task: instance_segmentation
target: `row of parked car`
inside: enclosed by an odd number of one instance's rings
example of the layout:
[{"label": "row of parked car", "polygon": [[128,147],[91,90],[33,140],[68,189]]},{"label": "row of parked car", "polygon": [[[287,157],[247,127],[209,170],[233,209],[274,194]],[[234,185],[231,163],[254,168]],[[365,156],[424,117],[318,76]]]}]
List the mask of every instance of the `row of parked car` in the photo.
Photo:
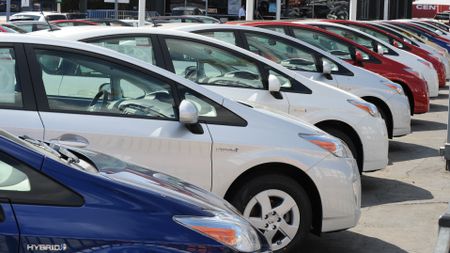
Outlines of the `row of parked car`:
[{"label": "row of parked car", "polygon": [[[9,231],[10,250],[49,240],[76,250],[99,247],[147,251],[155,247],[164,252],[210,252],[255,252],[278,251],[298,252],[309,234],[344,230],[355,226],[360,218],[361,189],[360,172],[384,169],[388,162],[388,139],[411,133],[411,115],[429,112],[431,97],[436,97],[450,75],[447,39],[449,27],[431,20],[411,20],[362,22],[334,20],[304,21],[251,22],[222,24],[155,23],[141,28],[125,27],[80,26],[46,30],[23,35],[0,35],[0,69],[3,79],[0,98],[2,120],[0,127],[21,138],[2,132],[0,139],[0,164],[7,172],[0,180],[0,198],[9,200],[0,204],[10,229],[17,228],[23,241]],[[149,167],[159,172],[142,168]]]}]

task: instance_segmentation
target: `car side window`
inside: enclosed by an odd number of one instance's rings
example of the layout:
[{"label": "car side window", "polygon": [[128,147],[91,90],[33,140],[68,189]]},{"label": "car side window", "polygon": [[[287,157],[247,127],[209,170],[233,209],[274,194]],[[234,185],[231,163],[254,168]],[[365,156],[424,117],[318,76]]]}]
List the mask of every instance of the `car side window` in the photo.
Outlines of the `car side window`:
[{"label": "car side window", "polygon": [[330,31],[338,34],[359,44],[375,52],[377,51],[377,48],[374,48],[374,45],[376,44],[380,45],[382,49],[384,54],[390,54],[390,52],[389,48],[385,47],[385,46],[378,43],[374,43],[373,42],[370,38],[364,37],[363,36],[352,31],[350,31],[336,27],[331,27],[325,26],[321,28],[323,28]]},{"label": "car side window", "polygon": [[199,113],[199,122],[211,124],[231,125],[236,126],[246,126],[247,122],[243,119],[234,113],[230,111],[221,105],[202,95],[185,87],[180,85],[179,88],[179,92],[181,99],[185,99],[193,103],[196,107]]},{"label": "car side window", "polygon": [[31,191],[31,187],[29,179],[26,174],[21,171],[10,164],[0,160],[0,191],[10,191],[27,192]]},{"label": "car side window", "polygon": [[80,206],[84,203],[82,197],[34,169],[6,154],[0,152],[0,198],[9,200],[14,204],[37,204],[69,206]]},{"label": "car side window", "polygon": [[92,44],[110,49],[144,61],[151,64],[156,64],[155,60],[155,56],[153,52],[154,49],[151,41],[150,37],[144,36],[134,36],[130,37],[106,38],[90,41],[88,42]]},{"label": "car side window", "polygon": [[352,59],[351,54],[350,46],[340,42],[324,34],[310,30],[307,30],[294,28],[292,29],[295,38],[302,40],[317,47],[334,55],[342,59],[347,60]]},{"label": "car side window", "polygon": [[236,40],[235,33],[231,31],[202,31],[198,32],[195,32],[198,34],[209,37],[214,38],[221,41],[226,42],[231,44],[236,45]]},{"label": "car side window", "polygon": [[185,78],[200,84],[245,88],[264,89],[264,87],[260,71],[257,64],[248,60],[245,58],[216,47],[197,42],[180,39],[166,38],[166,43],[171,61],[173,65],[175,73]]},{"label": "car side window", "polygon": [[271,67],[266,65],[265,68],[268,72],[269,75],[273,75],[277,77],[280,82],[281,86],[281,90],[284,91],[297,93],[308,94],[312,94],[312,91],[307,87],[299,82],[294,78],[286,74],[274,69]]},{"label": "car side window", "polygon": [[[342,42],[326,34],[321,33],[308,30],[292,28],[295,37],[315,46],[343,60],[352,60],[351,45]],[[372,58],[367,54],[361,51],[360,52],[364,59],[368,60]]]},{"label": "car side window", "polygon": [[15,56],[14,49],[10,48],[0,48],[0,76],[2,77],[0,83],[0,108],[3,107],[21,108],[23,106],[22,99],[21,84],[18,75],[18,68]]},{"label": "car side window", "polygon": [[318,72],[316,59],[314,53],[299,46],[284,40],[278,38],[274,36],[249,32],[245,32],[244,35],[247,41],[250,51],[258,54],[283,66],[292,70]]},{"label": "car side window", "polygon": [[117,65],[108,61],[72,52],[43,50],[36,50],[37,60],[41,68],[42,78],[50,110],[96,114],[100,113],[121,116],[131,117],[135,116],[162,119],[176,120],[174,101],[171,85],[165,81],[132,69]]}]

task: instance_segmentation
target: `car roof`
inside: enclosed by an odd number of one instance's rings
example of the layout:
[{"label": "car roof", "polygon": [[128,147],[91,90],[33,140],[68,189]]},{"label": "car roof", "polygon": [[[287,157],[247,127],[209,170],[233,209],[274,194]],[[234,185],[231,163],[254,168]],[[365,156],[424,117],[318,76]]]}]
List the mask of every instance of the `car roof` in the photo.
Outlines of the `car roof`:
[{"label": "car roof", "polygon": [[389,60],[389,59],[380,55],[361,45],[351,40],[340,35],[321,28],[305,23],[300,22],[280,21],[269,22],[263,21],[262,22],[258,21],[252,21],[254,22],[249,22],[240,24],[240,25],[245,26],[247,26],[247,24],[255,24],[270,25],[270,24],[286,26],[297,27],[308,30],[317,31],[315,32],[321,33],[334,38],[350,44],[362,51],[376,58],[383,58]]},{"label": "car roof", "polygon": [[189,88],[201,93],[216,102],[222,104],[224,99],[223,97],[205,88],[179,76],[173,73],[132,57],[117,52],[106,48],[97,46],[90,44],[75,41],[63,40],[42,36],[33,36],[26,34],[8,34],[10,33],[0,36],[0,42],[13,43],[34,44],[47,46],[49,45],[61,48],[70,48],[108,57],[112,57],[120,60],[152,71],[184,85]]},{"label": "car roof", "polygon": [[[57,31],[35,32],[31,33],[31,36],[47,36],[61,39],[76,40],[82,40],[97,37],[113,36],[123,34],[132,34],[136,35],[141,34],[155,34],[171,36],[178,36],[184,38],[196,39],[201,41],[205,41],[233,50],[264,63],[281,72],[287,75],[292,76],[304,83],[309,83],[312,81],[302,75],[297,73],[261,56],[244,49],[228,43],[224,43],[213,38],[207,37],[192,33],[180,31],[175,29],[167,29],[156,27],[147,26],[141,27],[114,27],[92,26],[82,29],[78,29],[82,27],[68,27]],[[322,82],[314,82],[318,85],[332,87]],[[209,24],[187,24],[190,25],[205,26]],[[215,25],[219,27],[222,25]],[[208,25],[214,25],[213,23]]]},{"label": "car roof", "polygon": [[218,24],[197,24],[193,25],[187,26],[170,27],[173,29],[183,31],[187,31],[189,32],[199,30],[218,30],[225,29],[240,30],[258,32],[269,34],[279,37],[292,42],[300,44],[308,48],[320,53],[349,68],[353,68],[352,65],[325,51],[315,46],[293,37],[288,35],[267,29],[257,27],[249,26],[236,25]]}]

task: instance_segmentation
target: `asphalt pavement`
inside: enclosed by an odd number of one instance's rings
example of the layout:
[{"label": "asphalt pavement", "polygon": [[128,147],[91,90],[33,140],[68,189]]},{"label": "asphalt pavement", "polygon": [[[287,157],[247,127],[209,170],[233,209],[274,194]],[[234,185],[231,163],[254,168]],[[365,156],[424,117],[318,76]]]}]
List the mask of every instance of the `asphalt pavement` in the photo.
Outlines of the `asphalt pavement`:
[{"label": "asphalt pavement", "polygon": [[350,230],[341,232],[324,234],[320,237],[311,236],[307,244],[298,252],[327,253],[373,253],[401,253],[405,252],[420,253],[428,253],[433,252],[436,242],[438,229],[437,222],[440,215],[447,209],[450,198],[450,172],[445,171],[445,160],[439,156],[439,147],[445,143],[447,132],[448,106],[449,92],[446,88],[440,90],[439,97],[431,99],[430,113],[413,116],[412,123],[413,134],[391,140],[389,147],[389,166],[383,170],[370,173],[364,173],[362,177],[362,215],[358,225]]}]

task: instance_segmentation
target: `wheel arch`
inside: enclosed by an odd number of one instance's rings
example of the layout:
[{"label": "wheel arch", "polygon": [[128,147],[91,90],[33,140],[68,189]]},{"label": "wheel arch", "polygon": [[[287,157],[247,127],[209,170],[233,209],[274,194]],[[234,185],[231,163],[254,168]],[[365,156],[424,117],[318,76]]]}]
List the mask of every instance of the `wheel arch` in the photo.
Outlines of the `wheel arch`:
[{"label": "wheel arch", "polygon": [[376,97],[370,96],[366,96],[361,98],[368,102],[369,102],[376,105],[377,107],[382,109],[386,114],[387,120],[386,125],[387,123],[388,136],[391,140],[393,137],[393,128],[394,122],[392,113],[388,105],[381,99]]},{"label": "wheel arch", "polygon": [[405,82],[401,80],[392,79],[390,80],[402,86],[403,89],[405,94],[408,98],[408,99],[410,106],[410,111],[412,117],[414,114],[415,103],[413,94],[410,88]]},{"label": "wheel arch", "polygon": [[[230,201],[233,196],[239,192],[239,190],[245,183],[254,178],[262,175],[278,173],[292,178],[302,186],[307,193],[310,199],[313,213],[312,226],[311,230],[315,235],[320,235],[322,228],[322,221],[323,217],[322,204],[319,192],[315,184],[309,176],[302,170],[289,164],[281,163],[265,163],[253,167],[249,169],[236,178],[228,189],[224,198],[229,201]],[[277,171],[274,171],[274,167],[276,167]]]},{"label": "wheel arch", "polygon": [[328,120],[320,122],[319,122],[315,124],[315,126],[323,130],[326,128],[332,128],[341,131],[341,130],[348,134],[349,136],[354,142],[356,149],[357,155],[358,157],[356,158],[359,169],[360,167],[360,172],[364,171],[363,170],[364,160],[364,151],[361,139],[356,131],[353,127],[344,122],[336,120]]}]

